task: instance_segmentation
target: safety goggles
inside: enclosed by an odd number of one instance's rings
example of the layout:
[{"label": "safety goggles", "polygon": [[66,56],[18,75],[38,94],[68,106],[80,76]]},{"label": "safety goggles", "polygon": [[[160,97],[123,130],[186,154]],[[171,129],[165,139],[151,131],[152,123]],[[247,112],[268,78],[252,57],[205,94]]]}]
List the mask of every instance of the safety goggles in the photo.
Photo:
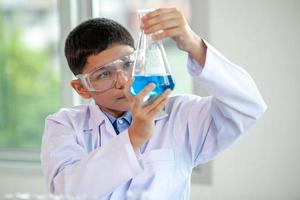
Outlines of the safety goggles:
[{"label": "safety goggles", "polygon": [[116,60],[113,61],[103,65],[86,74],[80,74],[75,77],[78,78],[88,91],[99,92],[103,92],[114,87],[117,80],[117,74],[121,72],[126,76],[128,77],[128,78],[132,76],[132,73],[134,61],[136,53],[137,52],[131,52],[131,53],[121,57]]}]

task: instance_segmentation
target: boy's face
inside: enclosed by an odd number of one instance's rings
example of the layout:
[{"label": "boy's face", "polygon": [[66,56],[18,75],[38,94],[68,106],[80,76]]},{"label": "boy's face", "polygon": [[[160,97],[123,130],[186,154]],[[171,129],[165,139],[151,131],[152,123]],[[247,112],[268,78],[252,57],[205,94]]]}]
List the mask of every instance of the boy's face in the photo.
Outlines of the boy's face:
[{"label": "boy's face", "polygon": [[[72,87],[84,98],[93,98],[98,106],[104,111],[107,112],[116,117],[120,116],[125,111],[129,110],[129,103],[125,97],[123,89],[125,85],[128,80],[128,76],[122,72],[118,72],[116,77],[116,81],[113,87],[108,89],[101,92],[93,92],[89,91],[81,84],[79,80],[73,80],[71,83]],[[127,45],[115,45],[95,55],[91,55],[87,58],[87,62],[83,69],[82,74],[86,74],[93,71],[93,70],[113,61],[117,59],[134,51],[134,49]]]}]

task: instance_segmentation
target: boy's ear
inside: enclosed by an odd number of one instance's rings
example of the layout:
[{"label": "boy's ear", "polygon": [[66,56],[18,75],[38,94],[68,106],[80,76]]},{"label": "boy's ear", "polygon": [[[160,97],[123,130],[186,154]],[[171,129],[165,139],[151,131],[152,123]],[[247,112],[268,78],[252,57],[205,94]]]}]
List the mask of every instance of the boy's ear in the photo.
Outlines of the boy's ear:
[{"label": "boy's ear", "polygon": [[70,83],[70,84],[74,90],[76,90],[77,93],[82,97],[86,99],[92,98],[91,97],[91,96],[84,86],[81,84],[79,80],[72,80]]}]

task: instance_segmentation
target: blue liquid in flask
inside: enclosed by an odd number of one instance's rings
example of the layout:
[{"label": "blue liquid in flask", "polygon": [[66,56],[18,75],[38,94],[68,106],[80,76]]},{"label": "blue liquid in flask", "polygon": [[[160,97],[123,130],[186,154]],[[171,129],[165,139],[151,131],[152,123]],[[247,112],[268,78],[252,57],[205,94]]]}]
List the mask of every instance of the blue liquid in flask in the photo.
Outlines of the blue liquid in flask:
[{"label": "blue liquid in flask", "polygon": [[174,89],[175,85],[171,76],[172,75],[136,75],[133,83],[130,90],[131,90],[132,95],[136,95],[141,91],[143,90],[145,86],[146,86],[150,83],[154,83],[156,86],[148,95],[144,100],[146,103],[154,99],[161,94],[168,88],[172,90]]}]

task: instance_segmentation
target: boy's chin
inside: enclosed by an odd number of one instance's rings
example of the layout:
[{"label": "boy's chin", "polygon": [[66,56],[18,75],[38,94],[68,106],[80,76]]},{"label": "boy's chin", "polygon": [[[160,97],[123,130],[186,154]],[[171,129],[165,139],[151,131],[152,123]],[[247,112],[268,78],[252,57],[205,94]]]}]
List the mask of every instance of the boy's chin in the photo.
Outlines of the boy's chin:
[{"label": "boy's chin", "polygon": [[121,102],[123,103],[118,103],[115,108],[117,109],[115,110],[122,111],[126,111],[130,110],[130,106],[129,102]]}]

